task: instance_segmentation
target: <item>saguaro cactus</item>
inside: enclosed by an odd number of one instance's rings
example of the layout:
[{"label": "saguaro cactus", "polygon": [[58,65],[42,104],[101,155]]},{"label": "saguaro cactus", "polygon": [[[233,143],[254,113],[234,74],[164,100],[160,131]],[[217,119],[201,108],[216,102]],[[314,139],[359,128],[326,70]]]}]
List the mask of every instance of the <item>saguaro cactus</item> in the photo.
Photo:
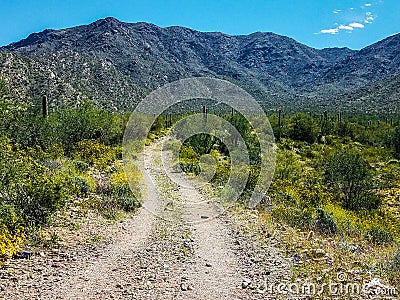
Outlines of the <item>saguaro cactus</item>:
[{"label": "saguaro cactus", "polygon": [[327,121],[328,119],[328,113],[329,112],[325,111],[323,113],[324,116],[324,120]]},{"label": "saguaro cactus", "polygon": [[280,140],[281,136],[281,118],[282,112],[279,108],[278,115],[278,140]]},{"label": "saguaro cactus", "polygon": [[208,111],[206,106],[203,106],[203,118],[206,123],[207,120],[207,115]]},{"label": "saguaro cactus", "polygon": [[342,122],[342,112],[339,112],[338,115],[338,122]]},{"label": "saguaro cactus", "polygon": [[44,95],[42,98],[42,113],[44,118],[47,118],[48,114],[48,101],[47,96]]}]

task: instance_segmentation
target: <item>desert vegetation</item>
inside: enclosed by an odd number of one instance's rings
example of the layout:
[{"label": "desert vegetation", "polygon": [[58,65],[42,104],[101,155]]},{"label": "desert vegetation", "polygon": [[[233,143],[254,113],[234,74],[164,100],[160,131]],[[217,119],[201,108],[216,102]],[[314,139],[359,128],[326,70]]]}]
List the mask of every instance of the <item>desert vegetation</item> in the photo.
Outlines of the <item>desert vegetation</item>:
[{"label": "desert vegetation", "polygon": [[[400,231],[399,206],[400,194],[400,165],[398,147],[400,121],[375,118],[371,116],[351,116],[335,115],[331,117],[327,112],[319,114],[292,113],[284,116],[282,112],[271,114],[269,118],[277,139],[277,157],[275,174],[266,198],[256,209],[262,221],[258,224],[263,240],[269,228],[285,229],[280,240],[296,265],[297,275],[328,278],[329,270],[357,270],[362,273],[384,278],[395,284],[399,285],[398,258]],[[216,194],[229,177],[230,165],[229,154],[221,141],[215,138],[198,135],[186,141],[180,151],[180,165],[187,173],[197,174],[202,169],[198,159],[205,153],[211,154],[217,163],[216,172],[212,180]],[[266,176],[257,171],[259,162],[256,141],[252,138],[250,125],[238,113],[233,116],[226,114],[224,118],[236,125],[245,142],[250,153],[251,166],[246,188],[237,207],[246,210],[246,200],[259,176]]]},{"label": "desert vegetation", "polygon": [[31,239],[45,226],[51,224],[54,214],[72,205],[77,205],[83,209],[90,208],[109,219],[116,219],[121,213],[134,211],[140,204],[129,188],[121,163],[121,141],[127,114],[112,113],[96,108],[89,102],[84,102],[75,107],[65,107],[54,112],[47,116],[43,115],[41,104],[25,102],[12,98],[5,83],[1,80],[0,85],[0,170],[0,255],[3,260],[16,254],[24,241]]},{"label": "desert vegetation", "polygon": [[[334,268],[355,268],[363,272],[383,276],[392,283],[399,285],[400,193],[400,124],[398,119],[388,119],[363,115],[358,116],[334,115],[327,113],[293,113],[273,112],[268,115],[277,140],[277,160],[275,173],[267,195],[256,209],[262,221],[257,224],[262,236],[271,228],[277,224],[287,232],[279,238],[296,265],[296,274],[305,276]],[[5,83],[1,80],[0,91],[1,106],[0,137],[0,254],[3,260],[16,254],[20,247],[44,226],[50,226],[55,213],[79,202],[80,207],[93,209],[109,219],[117,219],[121,213],[134,211],[141,204],[129,188],[121,163],[122,152],[121,145],[124,128],[130,114],[101,110],[87,100],[74,107],[66,106],[51,112],[48,116],[43,115],[41,105],[12,99]],[[221,140],[206,134],[198,134],[188,139],[179,150],[180,155],[179,164],[187,174],[198,174],[202,169],[200,158],[209,153],[216,161],[216,170],[211,182],[217,195],[226,183],[230,173],[230,154]],[[245,190],[235,208],[246,210],[245,203],[259,177],[266,176],[260,172],[260,149],[250,124],[238,113],[219,115],[235,126],[249,150],[251,167]],[[166,134],[173,123],[183,116],[159,116],[147,138],[147,144]],[[323,262],[317,256],[322,254]]]}]

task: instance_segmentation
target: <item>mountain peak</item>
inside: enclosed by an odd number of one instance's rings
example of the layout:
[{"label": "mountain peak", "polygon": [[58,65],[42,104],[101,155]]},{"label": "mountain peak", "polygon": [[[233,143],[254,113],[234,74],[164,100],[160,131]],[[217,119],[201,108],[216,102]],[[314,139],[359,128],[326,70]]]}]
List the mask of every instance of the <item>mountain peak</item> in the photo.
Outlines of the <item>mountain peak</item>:
[{"label": "mountain peak", "polygon": [[108,27],[117,27],[122,25],[123,23],[117,19],[113,17],[105,17],[107,18],[100,19],[90,24],[89,26],[94,27],[103,27],[101,26]]}]

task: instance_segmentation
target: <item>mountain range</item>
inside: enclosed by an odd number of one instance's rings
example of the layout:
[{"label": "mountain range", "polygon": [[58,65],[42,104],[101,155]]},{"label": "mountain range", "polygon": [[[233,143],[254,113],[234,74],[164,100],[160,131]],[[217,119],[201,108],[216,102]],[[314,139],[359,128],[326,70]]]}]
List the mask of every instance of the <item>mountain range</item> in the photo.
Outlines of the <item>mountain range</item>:
[{"label": "mountain range", "polygon": [[52,107],[68,104],[75,104],[87,98],[108,109],[132,109],[149,92],[166,83],[193,76],[204,76],[226,79],[246,89],[267,109],[283,108],[301,110],[324,110],[372,113],[397,113],[400,109],[400,34],[394,35],[360,50],[341,48],[316,49],[300,43],[291,38],[268,32],[258,32],[247,35],[233,36],[218,32],[201,32],[177,26],[163,28],[147,23],[126,23],[110,17],[89,24],[60,30],[47,30],[31,34],[25,39],[0,48],[0,71],[16,96],[22,99],[38,99],[45,94],[50,98]]}]

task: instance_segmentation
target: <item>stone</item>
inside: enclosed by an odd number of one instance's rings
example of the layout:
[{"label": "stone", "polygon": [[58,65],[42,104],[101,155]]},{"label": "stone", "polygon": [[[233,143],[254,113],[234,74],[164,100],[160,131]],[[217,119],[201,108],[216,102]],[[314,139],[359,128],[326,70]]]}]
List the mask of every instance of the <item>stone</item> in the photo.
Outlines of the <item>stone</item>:
[{"label": "stone", "polygon": [[242,282],[242,289],[246,289],[251,283],[252,282],[251,279],[244,279]]},{"label": "stone", "polygon": [[28,250],[24,250],[19,252],[14,255],[14,258],[19,259],[30,259],[32,257],[33,253],[33,252]]},{"label": "stone", "polygon": [[324,250],[320,248],[316,249],[314,249],[313,248],[312,253],[315,258],[320,258],[325,256],[326,254]]}]

